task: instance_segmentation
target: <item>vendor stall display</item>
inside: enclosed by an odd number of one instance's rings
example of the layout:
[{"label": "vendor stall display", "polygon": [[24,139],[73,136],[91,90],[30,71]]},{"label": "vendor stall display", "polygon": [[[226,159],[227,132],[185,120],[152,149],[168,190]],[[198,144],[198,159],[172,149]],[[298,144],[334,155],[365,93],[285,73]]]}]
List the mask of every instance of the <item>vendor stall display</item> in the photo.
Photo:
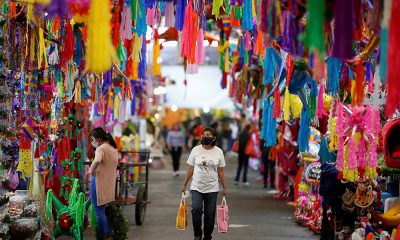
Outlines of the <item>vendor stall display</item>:
[{"label": "vendor stall display", "polygon": [[[92,127],[103,126],[120,140],[126,121],[144,118],[158,103],[152,89],[162,85],[160,52],[164,42],[177,40],[185,74],[197,74],[198,65],[204,63],[204,44],[218,43],[219,64],[221,88],[229,89],[230,96],[242,110],[250,109],[261,121],[260,137],[268,148],[277,145],[277,125],[283,127],[283,147],[277,158],[279,197],[297,201],[296,218],[319,233],[321,224],[321,208],[334,210],[337,224],[334,230],[345,238],[362,226],[367,230],[363,236],[384,234],[382,230],[390,232],[396,227],[398,205],[390,205],[386,212],[380,212],[384,196],[398,198],[399,138],[400,79],[398,75],[400,64],[398,53],[400,10],[400,2],[393,0],[382,1],[342,0],[329,1],[259,0],[181,0],[175,1],[123,0],[96,0],[74,1],[41,0],[21,1],[6,0],[1,2],[0,23],[0,168],[1,194],[18,189],[28,189],[40,208],[44,207],[43,192],[53,194],[45,207],[51,209],[53,199],[58,213],[81,207],[84,196],[76,191],[76,182],[86,174],[83,164],[91,150],[87,145],[88,133]],[[58,223],[52,231],[42,231],[56,235],[67,233],[79,238],[82,231],[81,217],[50,214]],[[329,161],[316,161],[322,148]],[[379,169],[379,154],[382,149],[385,161]],[[322,174],[318,192],[318,171]],[[11,213],[20,213],[19,209],[11,209]],[[302,182],[297,189],[296,179]]]}]

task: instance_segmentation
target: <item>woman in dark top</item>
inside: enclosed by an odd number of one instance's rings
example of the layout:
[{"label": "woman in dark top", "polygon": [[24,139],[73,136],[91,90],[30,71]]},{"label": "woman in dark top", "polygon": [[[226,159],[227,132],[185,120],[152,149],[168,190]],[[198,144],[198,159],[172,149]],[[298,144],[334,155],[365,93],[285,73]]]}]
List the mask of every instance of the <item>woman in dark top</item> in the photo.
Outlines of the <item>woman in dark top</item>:
[{"label": "woman in dark top", "polygon": [[249,161],[249,155],[246,155],[245,151],[246,145],[251,135],[250,131],[251,127],[251,125],[246,125],[242,132],[240,134],[238,140],[239,138],[238,161],[239,161],[238,165],[237,174],[235,180],[235,185],[237,185],[240,179],[240,177],[242,169],[243,169],[243,181],[244,185],[249,185],[248,181],[247,180],[247,176]]}]

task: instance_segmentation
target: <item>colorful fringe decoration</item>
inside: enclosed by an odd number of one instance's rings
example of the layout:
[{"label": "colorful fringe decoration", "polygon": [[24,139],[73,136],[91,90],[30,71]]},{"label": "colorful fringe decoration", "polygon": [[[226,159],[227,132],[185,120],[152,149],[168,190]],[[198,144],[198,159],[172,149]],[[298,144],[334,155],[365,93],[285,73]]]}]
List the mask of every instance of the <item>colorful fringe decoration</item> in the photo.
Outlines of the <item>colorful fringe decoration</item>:
[{"label": "colorful fringe decoration", "polygon": [[359,141],[358,146],[357,156],[358,160],[358,171],[362,180],[365,174],[365,170],[367,166],[366,158],[367,154],[366,150],[366,143],[363,135],[362,135]]},{"label": "colorful fringe decoration", "polygon": [[392,0],[387,0],[384,2],[383,15],[383,19],[381,25],[380,47],[380,56],[379,67],[380,79],[383,84],[387,83],[387,66],[388,68],[387,60],[388,56],[389,28],[391,14],[391,10]]},{"label": "colorful fringe decoration", "polygon": [[277,59],[275,55],[277,54],[275,50],[271,47],[266,48],[266,52],[264,60],[264,68],[263,83],[266,84],[273,84],[278,66],[281,63],[277,63],[276,59]]},{"label": "colorful fringe decoration", "polygon": [[315,80],[311,80],[310,98],[309,110],[310,114],[310,118],[312,119],[316,116],[315,115],[317,109],[317,105],[318,89],[317,82]]},{"label": "colorful fringe decoration", "polygon": [[325,85],[323,84],[321,84],[319,90],[317,104],[317,116],[318,118],[322,118],[323,117],[324,109],[324,101]]},{"label": "colorful fringe decoration", "polygon": [[308,0],[306,6],[308,14],[307,15],[307,23],[305,33],[302,37],[305,46],[309,48],[311,52],[318,50],[321,58],[324,58],[325,54],[324,32],[325,14],[325,1],[315,0]]},{"label": "colorful fringe decoration", "polygon": [[199,29],[197,38],[196,47],[196,63],[199,64],[203,64],[204,62],[204,45],[203,47],[204,42],[204,38],[203,29]]},{"label": "colorful fringe decoration", "polygon": [[273,107],[271,103],[269,98],[265,98],[264,103],[264,107],[262,117],[262,128],[260,138],[264,140],[265,140],[265,145],[269,147],[277,144],[276,133],[276,118],[272,117]]},{"label": "colorful fringe decoration", "polygon": [[337,152],[337,164],[338,170],[343,172],[344,168],[344,136],[343,138],[344,130],[343,105],[340,102],[337,109],[338,117],[336,118],[336,122],[332,120],[331,126],[334,128],[335,125],[336,127],[336,131],[332,131],[333,130],[332,128],[331,131],[331,140],[332,144],[330,144],[330,149],[329,149],[331,152],[335,150],[334,144],[335,144],[337,138],[337,146],[336,144]]},{"label": "colorful fringe decoration", "polygon": [[161,74],[161,64],[159,60],[160,60],[160,47],[159,40],[157,39],[155,39],[153,47],[153,74],[156,76],[160,76]]},{"label": "colorful fringe decoration", "polygon": [[106,71],[111,68],[112,64],[112,56],[111,35],[110,25],[111,15],[109,9],[108,1],[104,0],[91,0],[91,7],[89,13],[88,31],[87,48],[86,59],[88,70],[94,72],[102,72]]},{"label": "colorful fringe decoration", "polygon": [[353,182],[356,180],[357,172],[357,154],[355,136],[351,136],[349,142],[348,141],[347,152],[347,156],[348,154],[347,161],[347,168],[344,169],[343,173],[343,177],[349,181]]},{"label": "colorful fringe decoration", "polygon": [[328,80],[327,83],[327,91],[330,95],[335,96],[337,93],[339,89],[340,79],[341,70],[342,66],[341,60],[332,56],[329,56],[326,61],[327,63]]},{"label": "colorful fringe decoration", "polygon": [[260,15],[261,15],[260,24],[260,29],[265,33],[267,33],[268,17],[268,5],[269,1],[267,0],[261,0]]},{"label": "colorful fringe decoration", "polygon": [[181,45],[181,57],[187,57],[189,63],[191,64],[196,63],[196,44],[199,24],[198,22],[198,18],[197,14],[194,10],[193,6],[193,2],[194,1],[190,0],[185,13],[184,28],[183,26]]},{"label": "colorful fringe decoration", "polygon": [[363,63],[364,62],[358,62],[356,66],[356,77],[355,84],[354,95],[352,95],[352,106],[362,106],[364,105],[365,89],[366,82],[365,81],[365,69]]},{"label": "colorful fringe decoration", "polygon": [[308,147],[310,134],[310,116],[308,108],[304,106],[302,110],[300,121],[300,128],[298,137],[298,141],[299,151],[302,152],[306,152],[308,151]]},{"label": "colorful fringe decoration", "polygon": [[290,119],[290,99],[289,88],[290,80],[291,80],[294,69],[294,62],[290,54],[288,54],[286,58],[286,84],[284,96],[284,104],[283,108],[284,114],[284,120],[287,121]]},{"label": "colorful fringe decoration", "polygon": [[187,0],[177,0],[176,2],[176,6],[175,13],[176,11],[175,20],[175,28],[181,32],[184,26],[185,11],[186,11]]},{"label": "colorful fringe decoration", "polygon": [[145,35],[146,31],[147,31],[146,16],[146,9],[145,0],[133,0],[137,2],[137,4],[136,6],[132,5],[131,7],[133,12],[132,13],[132,19],[135,20],[134,31],[136,33],[140,36]]},{"label": "colorful fringe decoration", "polygon": [[173,2],[166,2],[165,9],[165,27],[173,27],[175,23],[174,11],[174,7]]},{"label": "colorful fringe decoration", "polygon": [[385,116],[390,117],[400,106],[400,96],[399,92],[400,88],[400,80],[398,76],[398,71],[400,68],[400,56],[399,56],[395,46],[399,45],[400,39],[400,1],[392,1],[392,6],[390,24],[389,32],[388,53],[388,61],[387,84],[387,100],[385,108]]},{"label": "colorful fringe decoration", "polygon": [[253,12],[252,0],[244,0],[243,7],[243,15],[241,23],[243,29],[249,31],[253,29]]},{"label": "colorful fringe decoration", "polygon": [[334,39],[333,56],[342,60],[351,59],[354,55],[352,44],[352,40],[354,21],[354,10],[353,1],[345,0],[336,0],[335,5],[335,18]]},{"label": "colorful fringe decoration", "polygon": [[224,0],[213,0],[212,7],[212,13],[215,17],[218,20],[220,17],[220,9],[223,5],[224,4]]},{"label": "colorful fringe decoration", "polygon": [[132,12],[129,6],[125,5],[123,9],[121,22],[120,29],[119,31],[122,39],[125,39],[130,40],[133,38],[132,27]]},{"label": "colorful fringe decoration", "polygon": [[272,114],[273,119],[274,118],[280,118],[281,116],[281,103],[280,92],[279,88],[276,88],[274,92],[274,106]]}]

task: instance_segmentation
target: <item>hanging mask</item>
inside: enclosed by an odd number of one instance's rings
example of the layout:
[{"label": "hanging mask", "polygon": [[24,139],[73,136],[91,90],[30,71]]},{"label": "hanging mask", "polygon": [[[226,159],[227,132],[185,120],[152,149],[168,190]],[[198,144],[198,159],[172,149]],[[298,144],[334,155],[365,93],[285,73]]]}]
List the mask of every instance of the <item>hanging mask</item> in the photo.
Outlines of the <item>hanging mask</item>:
[{"label": "hanging mask", "polygon": [[215,137],[203,137],[205,136],[201,137],[201,144],[204,145],[210,145],[215,141]]}]

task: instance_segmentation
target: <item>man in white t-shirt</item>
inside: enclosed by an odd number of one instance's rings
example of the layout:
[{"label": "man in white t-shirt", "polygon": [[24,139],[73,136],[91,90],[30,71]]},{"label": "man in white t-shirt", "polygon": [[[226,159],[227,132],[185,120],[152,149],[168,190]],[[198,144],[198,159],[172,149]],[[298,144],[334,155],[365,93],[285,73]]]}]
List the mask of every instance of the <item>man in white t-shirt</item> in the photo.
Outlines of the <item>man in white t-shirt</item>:
[{"label": "man in white t-shirt", "polygon": [[[211,240],[215,222],[216,205],[217,197],[219,190],[219,180],[223,187],[223,195],[226,196],[227,190],[224,173],[225,161],[223,152],[219,147],[215,146],[217,137],[216,132],[213,128],[204,128],[201,140],[201,145],[194,147],[191,152],[187,161],[189,168],[181,192],[185,192],[188,183],[193,176],[190,188],[192,196],[192,216],[195,240],[201,240],[202,236],[204,236],[204,240]],[[203,206],[204,208],[204,234],[202,230],[202,222]]]}]

